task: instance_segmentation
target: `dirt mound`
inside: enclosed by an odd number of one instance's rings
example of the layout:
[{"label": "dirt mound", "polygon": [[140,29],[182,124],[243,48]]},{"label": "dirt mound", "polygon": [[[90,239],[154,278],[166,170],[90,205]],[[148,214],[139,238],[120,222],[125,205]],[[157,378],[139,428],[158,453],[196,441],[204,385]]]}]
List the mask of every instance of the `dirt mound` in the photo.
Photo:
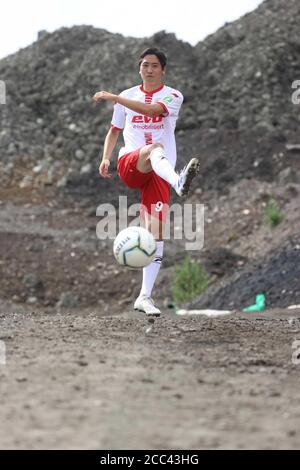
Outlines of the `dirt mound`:
[{"label": "dirt mound", "polygon": [[[185,97],[185,102],[178,125],[179,165],[190,154],[200,154],[202,158],[202,174],[199,180],[204,187],[222,189],[244,177],[257,177],[269,181],[274,179],[279,171],[291,165],[299,173],[298,157],[288,154],[283,160],[273,155],[286,151],[285,144],[292,144],[298,141],[299,114],[298,106],[291,104],[292,84],[300,75],[299,54],[299,30],[300,6],[298,0],[290,0],[287,9],[285,0],[267,0],[257,10],[224,27],[194,47],[176,39],[174,34],[158,33],[151,38],[133,39],[88,26],[62,28],[51,34],[43,32],[34,44],[0,61],[0,77],[7,85],[7,106],[0,107],[0,148],[4,181],[18,180],[17,161],[28,174],[24,184],[30,186],[37,179],[46,184],[53,184],[59,181],[61,187],[81,175],[83,188],[87,183],[85,175],[95,171],[104,137],[111,118],[112,109],[109,104],[100,107],[91,102],[91,95],[98,89],[108,89],[117,93],[139,81],[136,58],[141,50],[149,44],[155,44],[168,51],[169,63],[167,82],[181,89]],[[106,189],[100,186],[99,191],[105,194]],[[39,164],[33,173],[34,162]]]},{"label": "dirt mound", "polygon": [[[102,246],[95,236],[96,208],[100,203],[109,202],[118,207],[118,194],[129,195],[128,205],[139,200],[138,192],[128,191],[120,183],[116,174],[110,182],[98,178],[99,153],[113,111],[109,104],[97,107],[90,99],[94,91],[101,88],[117,92],[139,81],[136,58],[143,47],[154,44],[165,49],[170,57],[167,81],[183,91],[185,101],[177,129],[178,167],[191,155],[200,155],[202,172],[194,186],[195,190],[187,202],[206,204],[205,248],[194,256],[206,265],[215,282],[209,292],[218,293],[217,297],[208,292],[206,304],[213,301],[222,304],[222,291],[232,305],[252,303],[256,290],[266,290],[271,305],[286,305],[298,292],[295,286],[290,297],[281,277],[280,263],[276,261],[280,251],[300,228],[297,219],[299,203],[300,164],[298,139],[299,107],[292,103],[292,84],[300,75],[298,34],[300,6],[297,0],[289,0],[288,9],[284,0],[266,0],[257,10],[224,27],[194,47],[176,39],[175,35],[159,32],[151,38],[133,39],[88,26],[65,27],[51,34],[43,32],[34,44],[0,61],[0,78],[7,84],[7,106],[0,106],[0,162],[1,200],[4,217],[1,228],[2,249],[1,254],[2,294],[6,300],[16,295],[19,302],[35,301],[37,305],[56,305],[73,295],[72,305],[95,305],[98,301],[98,292],[85,293],[102,278],[113,276],[115,267],[109,243]],[[166,262],[162,272],[163,286],[159,295],[170,298],[174,268],[185,254],[179,241],[171,241],[166,247]],[[285,214],[284,228],[280,227],[274,236],[263,227],[262,219],[266,204],[274,196]],[[123,289],[132,278],[132,273],[118,274],[121,301],[132,301],[138,287],[134,285],[127,296]],[[282,284],[280,298],[276,298],[271,284],[261,282],[261,276],[268,276],[268,281]],[[230,297],[230,282],[238,282],[236,276],[243,276],[232,292],[242,295],[240,304],[234,294]],[[103,303],[111,303],[110,282],[105,286]],[[103,256],[107,264],[102,273],[94,258]],[[286,279],[293,279],[294,265],[288,262]],[[15,226],[6,217],[10,209],[16,215]],[[36,227],[33,233],[28,233],[28,220]],[[80,253],[71,247],[82,240]],[[265,271],[258,271],[262,259],[266,264]],[[24,207],[28,203],[28,219],[24,220]],[[252,273],[251,283],[247,286],[247,272]],[[42,247],[40,255],[35,250],[35,245]],[[78,231],[75,242],[72,230]],[[64,240],[65,246],[61,249],[60,240]],[[26,256],[22,252],[25,242]]]},{"label": "dirt mound", "polygon": [[300,273],[300,237],[298,234],[286,242],[284,246],[279,248],[263,258],[251,263],[244,269],[237,269],[235,273],[226,286],[218,289],[214,288],[202,296],[194,300],[189,306],[191,308],[242,309],[242,308],[255,303],[255,298],[258,293],[264,293],[267,301],[268,308],[281,307],[288,307],[289,305],[300,304],[300,287],[299,283]]}]

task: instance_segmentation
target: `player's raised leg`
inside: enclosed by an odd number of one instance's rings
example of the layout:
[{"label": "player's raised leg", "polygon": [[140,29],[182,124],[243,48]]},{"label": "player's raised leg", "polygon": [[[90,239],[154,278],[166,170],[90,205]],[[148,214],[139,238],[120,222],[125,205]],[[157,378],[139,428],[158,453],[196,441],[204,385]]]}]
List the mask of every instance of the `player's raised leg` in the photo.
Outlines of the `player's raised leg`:
[{"label": "player's raised leg", "polygon": [[187,195],[193,178],[199,173],[200,163],[197,158],[192,158],[183,170],[179,174],[175,172],[174,168],[167,158],[163,145],[159,143],[156,143],[143,147],[140,151],[139,157],[137,163],[137,169],[143,173],[147,173],[153,170],[158,175],[170,184],[179,196],[183,196]]}]

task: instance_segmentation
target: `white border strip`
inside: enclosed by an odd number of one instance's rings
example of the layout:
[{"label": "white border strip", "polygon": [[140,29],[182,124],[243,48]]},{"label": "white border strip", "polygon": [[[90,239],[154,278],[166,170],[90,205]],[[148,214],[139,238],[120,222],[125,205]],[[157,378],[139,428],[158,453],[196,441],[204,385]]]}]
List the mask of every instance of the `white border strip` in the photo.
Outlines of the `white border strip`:
[{"label": "white border strip", "polygon": [[177,316],[178,315],[203,315],[211,317],[227,315],[231,314],[234,312],[227,310],[213,310],[209,309],[203,310],[190,310],[180,309],[176,311]]}]

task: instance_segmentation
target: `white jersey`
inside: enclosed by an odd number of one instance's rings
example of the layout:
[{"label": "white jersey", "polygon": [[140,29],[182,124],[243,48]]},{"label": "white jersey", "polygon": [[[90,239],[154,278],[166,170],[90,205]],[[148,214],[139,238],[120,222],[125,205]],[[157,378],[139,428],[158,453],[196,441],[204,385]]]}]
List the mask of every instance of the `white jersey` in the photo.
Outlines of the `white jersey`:
[{"label": "white jersey", "polygon": [[124,142],[125,144],[121,149],[119,153],[119,158],[125,154],[133,151],[146,145],[159,142],[164,146],[168,160],[175,168],[176,160],[176,143],[174,134],[179,111],[183,101],[183,95],[177,90],[162,84],[158,89],[151,92],[145,92],[143,85],[133,87],[122,92],[120,95],[126,98],[150,104],[158,103],[162,105],[164,113],[158,116],[147,116],[131,110],[120,104],[115,104],[112,122],[113,127],[123,131]]}]

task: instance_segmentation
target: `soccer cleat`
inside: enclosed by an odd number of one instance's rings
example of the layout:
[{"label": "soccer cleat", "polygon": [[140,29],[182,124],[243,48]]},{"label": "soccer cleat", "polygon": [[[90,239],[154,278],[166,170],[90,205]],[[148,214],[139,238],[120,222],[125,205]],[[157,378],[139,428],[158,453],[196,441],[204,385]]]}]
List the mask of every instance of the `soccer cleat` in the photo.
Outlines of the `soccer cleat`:
[{"label": "soccer cleat", "polygon": [[155,307],[152,298],[146,295],[140,295],[136,300],[134,304],[134,309],[146,313],[146,315],[159,317],[161,313],[159,309]]},{"label": "soccer cleat", "polygon": [[196,158],[192,158],[185,168],[180,172],[178,181],[174,187],[174,188],[176,192],[179,196],[183,196],[187,195],[193,178],[199,173],[200,169],[200,163],[198,159]]}]

